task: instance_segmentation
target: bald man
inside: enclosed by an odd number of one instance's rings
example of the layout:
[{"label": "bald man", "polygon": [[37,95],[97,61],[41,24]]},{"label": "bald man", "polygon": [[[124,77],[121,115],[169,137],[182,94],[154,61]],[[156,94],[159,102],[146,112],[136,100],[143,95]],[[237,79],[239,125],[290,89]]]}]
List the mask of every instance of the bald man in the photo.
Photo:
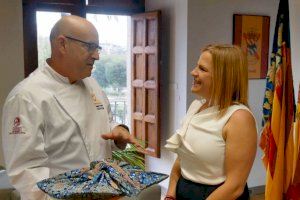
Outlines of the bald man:
[{"label": "bald man", "polygon": [[36,187],[36,183],[41,180],[74,169],[88,166],[91,161],[111,157],[113,148],[124,149],[127,143],[136,143],[135,139],[129,134],[127,126],[113,122],[108,100],[103,91],[94,79],[90,77],[94,62],[99,59],[99,43],[98,34],[94,26],[84,18],[73,16],[66,16],[59,20],[52,29],[50,37],[51,45],[51,56],[47,61],[46,66],[39,68],[14,88],[7,97],[3,110],[2,130],[4,154],[7,172],[13,186],[20,192],[22,199],[38,200],[47,199],[46,195]]}]

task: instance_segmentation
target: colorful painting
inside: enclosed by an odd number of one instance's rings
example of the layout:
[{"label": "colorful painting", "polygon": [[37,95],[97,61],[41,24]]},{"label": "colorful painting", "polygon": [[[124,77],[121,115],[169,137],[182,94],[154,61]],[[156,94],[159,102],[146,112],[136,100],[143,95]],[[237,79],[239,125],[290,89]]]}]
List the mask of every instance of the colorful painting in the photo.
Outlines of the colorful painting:
[{"label": "colorful painting", "polygon": [[266,77],[268,66],[269,37],[269,30],[270,18],[267,16],[242,15],[238,14],[234,14],[234,18],[233,20],[234,24],[233,37],[233,43],[236,45],[241,46],[244,52],[247,56],[248,62],[248,75],[250,79],[262,79]]}]

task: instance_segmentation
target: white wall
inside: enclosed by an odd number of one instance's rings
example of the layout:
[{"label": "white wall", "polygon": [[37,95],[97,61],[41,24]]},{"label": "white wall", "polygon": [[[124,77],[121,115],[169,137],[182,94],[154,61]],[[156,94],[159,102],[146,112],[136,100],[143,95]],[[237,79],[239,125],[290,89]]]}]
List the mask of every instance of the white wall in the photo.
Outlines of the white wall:
[{"label": "white wall", "polygon": [[[162,55],[161,72],[161,94],[160,98],[162,102],[161,107],[162,119],[161,124],[162,128],[161,135],[161,158],[159,159],[147,157],[146,162],[148,169],[151,169],[169,174],[174,160],[175,155],[165,150],[163,146],[164,146],[166,139],[170,137],[178,126],[181,119],[184,115],[186,111],[186,87],[187,77],[185,76],[187,68],[187,0],[145,0],[146,11],[156,10],[159,9],[162,11],[161,40],[161,51]],[[161,183],[163,189],[167,188],[168,180]]]},{"label": "white wall", "polygon": [[297,100],[300,81],[300,55],[299,57],[300,51],[300,25],[299,21],[300,17],[300,0],[289,0],[290,16],[290,28],[291,46],[292,50],[291,51],[293,74],[294,82],[295,94]]},{"label": "white wall", "polygon": [[[2,116],[2,109],[5,99],[9,92],[19,81],[23,79],[24,75],[23,40],[22,10],[21,0],[10,0],[8,1],[1,1],[0,16],[0,80],[0,116]],[[0,165],[4,165],[2,151],[2,141],[0,136]],[[0,131],[1,129],[1,122],[0,124]]]}]

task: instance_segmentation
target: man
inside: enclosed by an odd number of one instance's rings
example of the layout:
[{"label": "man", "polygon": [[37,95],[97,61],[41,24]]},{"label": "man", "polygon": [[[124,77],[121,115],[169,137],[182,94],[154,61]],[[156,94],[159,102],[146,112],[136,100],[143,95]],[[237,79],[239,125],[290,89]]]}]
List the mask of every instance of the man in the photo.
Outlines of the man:
[{"label": "man", "polygon": [[126,126],[113,123],[108,100],[106,96],[94,79],[90,77],[94,61],[99,59],[99,41],[97,31],[93,25],[85,19],[77,16],[65,16],[56,23],[50,34],[51,48],[51,58],[47,59],[47,66],[38,69],[14,88],[7,97],[3,110],[2,130],[4,154],[7,172],[13,186],[20,192],[22,199],[38,200],[45,199],[46,195],[37,188],[36,183],[41,180],[73,169],[88,166],[91,161],[111,157],[112,148],[124,149],[127,143],[136,143],[135,139],[130,135]]}]

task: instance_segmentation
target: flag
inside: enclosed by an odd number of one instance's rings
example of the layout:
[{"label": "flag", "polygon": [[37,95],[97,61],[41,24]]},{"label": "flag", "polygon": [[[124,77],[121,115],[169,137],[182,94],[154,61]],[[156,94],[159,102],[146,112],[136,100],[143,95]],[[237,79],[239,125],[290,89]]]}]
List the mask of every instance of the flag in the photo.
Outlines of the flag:
[{"label": "flag", "polygon": [[299,200],[300,198],[300,152],[299,154],[300,148],[300,85],[299,83],[298,97],[296,113],[296,120],[294,124],[294,143],[293,162],[293,175],[291,183],[288,188],[286,196],[286,199],[291,200]]},{"label": "flag", "polygon": [[289,24],[289,17],[288,0],[280,0],[277,16],[274,38],[273,39],[273,47],[271,57],[271,61],[266,80],[266,89],[263,107],[263,127],[261,137],[260,145],[264,153],[263,162],[267,171],[266,179],[265,198],[267,200],[281,200],[285,198],[285,193],[291,182],[293,174],[293,167],[291,167],[293,160],[293,155],[294,147],[289,144],[293,142],[293,136],[292,131],[294,119],[294,94],[291,61],[290,43]]}]

